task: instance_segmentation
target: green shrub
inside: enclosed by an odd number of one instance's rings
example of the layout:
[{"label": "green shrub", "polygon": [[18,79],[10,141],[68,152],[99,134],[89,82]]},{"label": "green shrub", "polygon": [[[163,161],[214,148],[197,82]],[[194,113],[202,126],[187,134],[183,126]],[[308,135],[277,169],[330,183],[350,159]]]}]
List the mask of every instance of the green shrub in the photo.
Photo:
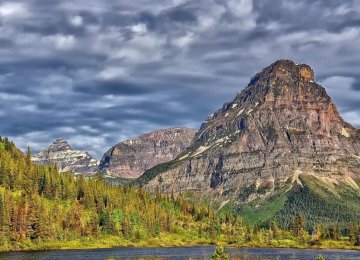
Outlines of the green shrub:
[{"label": "green shrub", "polygon": [[225,247],[219,246],[217,246],[213,255],[211,258],[211,259],[216,260],[226,260],[230,259],[228,254],[226,252],[224,248]]}]

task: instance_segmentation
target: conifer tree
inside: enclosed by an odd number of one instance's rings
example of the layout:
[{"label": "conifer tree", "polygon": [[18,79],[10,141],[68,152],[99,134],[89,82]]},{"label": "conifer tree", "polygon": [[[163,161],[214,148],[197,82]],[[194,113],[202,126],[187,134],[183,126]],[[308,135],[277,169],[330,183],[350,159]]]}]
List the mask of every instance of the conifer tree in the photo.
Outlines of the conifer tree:
[{"label": "conifer tree", "polygon": [[295,237],[300,237],[304,235],[305,231],[305,224],[304,215],[299,213],[297,213],[294,217],[291,223],[290,228],[290,229],[292,233]]},{"label": "conifer tree", "polygon": [[355,241],[354,246],[360,246],[360,226],[358,226],[356,231],[355,234]]},{"label": "conifer tree", "polygon": [[314,245],[319,245],[320,243],[321,233],[321,229],[320,225],[315,225],[312,232],[311,237],[311,244]]},{"label": "conifer tree", "polygon": [[270,229],[272,232],[273,238],[276,239],[278,238],[279,234],[279,230],[278,225],[275,220],[272,220],[270,223]]}]

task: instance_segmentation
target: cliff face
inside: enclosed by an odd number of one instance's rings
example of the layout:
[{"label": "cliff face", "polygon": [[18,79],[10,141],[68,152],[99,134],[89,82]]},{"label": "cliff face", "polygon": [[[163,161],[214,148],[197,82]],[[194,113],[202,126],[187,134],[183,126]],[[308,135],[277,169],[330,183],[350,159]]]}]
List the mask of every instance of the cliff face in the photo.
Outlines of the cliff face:
[{"label": "cliff face", "polygon": [[320,181],[329,188],[342,184],[355,189],[359,189],[360,165],[360,131],[344,121],[339,114],[335,105],[327,94],[324,88],[315,82],[313,70],[307,65],[299,64],[286,60],[279,60],[253,77],[247,87],[230,102],[226,103],[203,123],[188,149],[167,165],[158,166],[146,172],[139,181],[149,190],[154,190],[158,187],[163,193],[193,191],[203,194],[211,194],[220,201],[235,200],[239,203],[246,203],[258,197],[267,197],[288,184],[301,184],[301,177],[306,176]]},{"label": "cliff face", "polygon": [[107,177],[136,178],[140,176],[148,169],[157,164],[169,161],[175,158],[180,153],[188,147],[196,132],[196,130],[187,128],[172,128],[170,129],[165,129],[149,133],[139,137],[121,142],[110,149],[105,153],[100,163],[99,169]]},{"label": "cliff face", "polygon": [[75,174],[79,174],[90,175],[96,172],[99,162],[86,152],[83,152],[72,149],[66,140],[62,139],[57,139],[47,148],[42,151],[32,158],[32,161],[37,164],[44,165],[56,164],[60,172],[71,171]]}]

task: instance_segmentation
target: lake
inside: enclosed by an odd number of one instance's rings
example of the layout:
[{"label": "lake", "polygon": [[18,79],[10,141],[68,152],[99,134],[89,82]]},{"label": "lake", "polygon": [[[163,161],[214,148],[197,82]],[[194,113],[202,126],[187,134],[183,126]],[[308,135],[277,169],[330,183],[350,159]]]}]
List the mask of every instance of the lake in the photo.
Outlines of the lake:
[{"label": "lake", "polygon": [[[80,260],[84,259],[91,260],[114,259],[125,259],[148,258],[154,257],[158,259],[176,259],[180,260],[187,259],[207,259],[214,253],[215,246],[193,246],[191,247],[178,247],[156,248],[125,248],[125,247],[105,249],[77,250],[65,250],[43,251],[21,252],[16,252],[0,253],[0,260]],[[360,251],[350,250],[323,250],[301,249],[288,249],[266,248],[226,248],[227,252],[232,256],[251,256],[262,257],[262,259],[276,260],[303,259],[309,260],[314,259],[320,254],[324,256],[326,260],[337,260],[341,259],[352,260],[360,260]]]}]

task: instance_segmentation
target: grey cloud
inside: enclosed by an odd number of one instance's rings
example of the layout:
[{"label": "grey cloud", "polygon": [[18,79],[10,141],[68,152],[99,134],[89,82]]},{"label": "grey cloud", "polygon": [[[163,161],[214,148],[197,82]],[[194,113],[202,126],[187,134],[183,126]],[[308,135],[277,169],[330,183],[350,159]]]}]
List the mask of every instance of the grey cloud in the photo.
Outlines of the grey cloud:
[{"label": "grey cloud", "polygon": [[9,39],[1,39],[0,37],[0,49],[4,49],[9,48],[13,46],[13,42]]},{"label": "grey cloud", "polygon": [[152,90],[144,86],[140,85],[128,81],[120,80],[107,80],[103,81],[97,80],[98,81],[86,82],[82,82],[74,87],[74,90],[80,92],[89,94],[102,95],[112,94],[117,95],[140,95],[145,94],[150,92]]},{"label": "grey cloud", "polygon": [[175,9],[167,13],[167,16],[173,21],[183,23],[193,23],[197,22],[197,18],[192,12],[182,9]]},{"label": "grey cloud", "polygon": [[360,89],[359,64],[360,18],[359,5],[354,1],[338,1],[282,0],[277,1],[195,0],[182,1],[162,0],[104,1],[88,0],[86,6],[82,0],[62,1],[42,0],[18,0],[26,7],[27,15],[22,20],[17,17],[0,17],[0,120],[7,123],[0,126],[0,134],[11,137],[23,148],[30,144],[35,153],[58,137],[68,138],[76,148],[89,151],[98,157],[115,142],[163,127],[180,126],[199,127],[202,121],[242,89],[254,74],[277,59],[286,58],[311,65],[315,71],[317,81],[323,82],[346,119],[355,125],[360,126]]}]

